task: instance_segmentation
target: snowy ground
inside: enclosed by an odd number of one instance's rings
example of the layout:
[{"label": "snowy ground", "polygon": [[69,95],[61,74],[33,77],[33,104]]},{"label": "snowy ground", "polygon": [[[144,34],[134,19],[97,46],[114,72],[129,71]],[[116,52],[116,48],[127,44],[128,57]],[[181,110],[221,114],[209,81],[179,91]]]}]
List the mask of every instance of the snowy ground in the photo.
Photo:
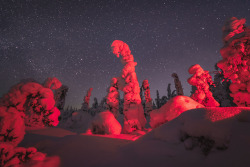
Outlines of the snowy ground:
[{"label": "snowy ground", "polygon": [[[119,136],[104,137],[74,133],[60,128],[50,128],[39,130],[31,130],[27,132],[23,141],[19,146],[23,146],[27,147],[31,146],[35,147],[40,151],[50,156],[60,156],[61,167],[102,166],[136,167],[141,166],[145,167],[150,166],[155,166],[159,167],[164,166],[178,167],[182,166],[203,167],[217,166],[220,167],[224,166],[237,167],[250,167],[250,108],[209,108],[188,110],[175,119],[161,126],[142,136],[138,139],[134,141],[135,137],[141,135],[139,134],[132,136],[123,135]],[[202,150],[207,145],[206,141],[212,141],[211,149],[206,156]],[[201,136],[207,140],[201,140],[204,143],[198,142],[198,138],[200,140]],[[223,119],[219,119],[215,120],[214,117]]]}]

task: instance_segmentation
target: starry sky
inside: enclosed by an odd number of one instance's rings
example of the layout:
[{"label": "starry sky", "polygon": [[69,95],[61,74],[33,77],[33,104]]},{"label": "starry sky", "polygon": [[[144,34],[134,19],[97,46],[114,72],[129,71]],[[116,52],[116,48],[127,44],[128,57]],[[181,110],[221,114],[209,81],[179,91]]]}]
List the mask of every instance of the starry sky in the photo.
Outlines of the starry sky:
[{"label": "starry sky", "polygon": [[231,17],[246,18],[248,24],[250,20],[250,0],[148,0],[77,0],[0,0],[0,96],[8,92],[9,88],[23,79],[32,78],[41,83],[48,77],[57,77],[61,82],[70,88],[66,100],[66,105],[72,105],[79,108],[88,89],[93,87],[92,98],[97,97],[99,102],[105,95],[112,77],[119,76],[123,67],[120,61],[112,52],[110,46],[114,40],[122,40],[128,44],[137,63],[136,72],[140,85],[144,79],[149,79],[151,95],[155,99],[157,89],[161,96],[166,95],[168,82],[174,90],[174,83],[171,75],[174,71],[178,74],[183,86],[185,95],[189,96],[191,88],[186,81],[190,76],[187,69],[192,65],[199,64],[206,70],[214,71],[214,65],[221,57],[219,51],[222,46],[222,27],[225,21]]}]

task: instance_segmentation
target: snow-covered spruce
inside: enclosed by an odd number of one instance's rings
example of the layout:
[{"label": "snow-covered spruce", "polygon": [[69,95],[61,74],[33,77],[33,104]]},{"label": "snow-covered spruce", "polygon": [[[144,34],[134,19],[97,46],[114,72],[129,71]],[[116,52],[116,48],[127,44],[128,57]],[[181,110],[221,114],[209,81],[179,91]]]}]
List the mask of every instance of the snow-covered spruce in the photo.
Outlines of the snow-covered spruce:
[{"label": "snow-covered spruce", "polygon": [[151,98],[150,94],[150,90],[148,80],[143,80],[142,87],[144,91],[145,103],[145,113],[148,114],[149,114],[149,112],[153,110],[152,98]]},{"label": "snow-covered spruce", "polygon": [[119,98],[118,100],[119,95],[118,86],[118,82],[117,78],[112,78],[110,85],[110,86],[107,91],[108,93],[108,95],[106,97],[106,105],[107,103],[106,108],[112,112],[114,114],[115,118],[118,118],[119,110]]},{"label": "snow-covered spruce", "polygon": [[233,104],[233,99],[230,95],[230,92],[229,87],[231,83],[231,81],[224,78],[223,71],[217,67],[217,63],[215,66],[215,70],[218,72],[214,75],[214,86],[211,86],[211,91],[213,94],[213,96],[215,99],[220,105],[220,107],[228,107],[235,106],[234,102]]},{"label": "snow-covered spruce", "polygon": [[[44,161],[45,154],[36,152],[36,148],[27,148],[29,149],[15,147],[20,143],[24,136],[25,132],[25,127],[31,127],[40,128],[46,126],[55,126],[59,123],[58,119],[60,112],[55,106],[54,96],[52,90],[49,88],[55,89],[59,88],[61,84],[59,80],[55,78],[48,78],[43,86],[38,83],[33,81],[20,83],[12,87],[8,93],[3,96],[0,100],[0,166],[13,166],[25,163],[30,160],[35,160]],[[31,164],[27,166],[37,166]]]},{"label": "snow-covered spruce", "polygon": [[177,95],[184,95],[182,86],[181,81],[180,81],[178,76],[177,73],[173,73],[172,76],[174,79],[175,86],[177,93]]},{"label": "snow-covered spruce", "polygon": [[26,127],[36,127],[51,126],[55,126],[59,123],[58,119],[60,112],[55,106],[54,94],[50,88],[52,85],[52,89],[57,88],[62,84],[55,78],[49,78],[45,83],[45,87],[38,83],[34,82],[20,83],[12,87],[8,93],[3,96],[0,100],[0,106],[6,107],[6,113],[11,106],[20,113],[24,119]]},{"label": "snow-covered spruce", "polygon": [[246,19],[238,19],[233,17],[228,21],[226,22],[223,28],[223,37],[224,45],[220,52],[223,59],[217,63],[218,67],[221,68],[226,79],[231,79],[232,83],[229,88],[232,93],[230,95],[234,98],[234,102],[237,106],[242,107],[246,106],[246,107],[250,106],[250,28],[245,26]]},{"label": "snow-covered spruce", "polygon": [[85,101],[82,103],[82,108],[81,109],[86,112],[90,111],[89,110],[89,103],[91,95],[91,93],[93,89],[94,88],[89,88],[89,90],[88,90],[86,95],[83,100]]},{"label": "snow-covered spruce", "polygon": [[56,103],[55,105],[59,110],[63,110],[63,109],[65,105],[65,99],[69,88],[67,87],[69,86],[64,85],[63,84],[60,88],[56,89],[54,98]]},{"label": "snow-covered spruce", "polygon": [[113,52],[118,58],[121,55],[122,58],[121,61],[124,66],[120,77],[117,78],[118,82],[118,89],[123,91],[124,93],[124,106],[123,110],[124,116],[124,121],[123,132],[125,133],[129,133],[135,130],[140,130],[144,128],[146,123],[146,120],[144,114],[143,107],[141,103],[140,93],[140,89],[139,85],[135,71],[135,67],[138,63],[134,62],[134,58],[130,50],[128,45],[122,41],[116,40],[111,45]]},{"label": "snow-covered spruce", "polygon": [[192,66],[188,70],[190,74],[194,74],[188,79],[188,83],[193,86],[196,86],[197,89],[196,89],[194,94],[190,95],[192,96],[190,97],[199,103],[207,107],[214,107],[219,106],[219,103],[214,99],[211,91],[210,90],[210,85],[213,85],[212,77],[210,76],[209,71],[204,71],[199,64],[196,64]]}]

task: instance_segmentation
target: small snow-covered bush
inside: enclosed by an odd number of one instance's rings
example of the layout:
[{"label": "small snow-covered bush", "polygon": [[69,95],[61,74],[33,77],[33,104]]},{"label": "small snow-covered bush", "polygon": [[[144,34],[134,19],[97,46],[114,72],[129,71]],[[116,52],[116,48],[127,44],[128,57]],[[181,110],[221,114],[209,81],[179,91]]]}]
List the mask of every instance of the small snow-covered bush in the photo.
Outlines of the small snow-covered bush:
[{"label": "small snow-covered bush", "polygon": [[116,120],[114,116],[110,111],[106,110],[106,111],[98,113],[93,119],[90,125],[90,128],[89,128],[93,134],[112,134],[119,135],[121,132],[122,127],[121,127],[120,123]]},{"label": "small snow-covered bush", "polygon": [[85,132],[88,128],[90,122],[93,117],[88,112],[84,112],[81,110],[77,110],[79,111],[73,111],[72,116],[68,117],[68,119],[60,121],[60,122],[58,126],[62,128],[67,129],[74,132],[80,133]]}]

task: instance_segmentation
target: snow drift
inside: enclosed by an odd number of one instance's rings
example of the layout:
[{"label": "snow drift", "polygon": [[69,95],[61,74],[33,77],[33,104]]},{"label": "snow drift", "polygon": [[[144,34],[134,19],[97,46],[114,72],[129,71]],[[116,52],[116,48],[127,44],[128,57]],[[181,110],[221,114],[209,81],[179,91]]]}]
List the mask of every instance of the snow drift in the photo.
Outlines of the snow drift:
[{"label": "snow drift", "polygon": [[203,153],[206,155],[213,149],[222,150],[227,149],[230,145],[232,132],[233,134],[232,130],[237,130],[233,127],[238,127],[238,124],[244,125],[246,122],[250,122],[250,108],[226,107],[216,108],[218,107],[212,107],[210,108],[202,108],[189,110],[183,113],[175,119],[165,124],[160,127],[153,130],[147,135],[144,137],[148,138],[148,137],[157,139],[174,144],[179,144],[183,142],[185,149],[192,149],[196,147],[200,147]]},{"label": "snow drift", "polygon": [[150,126],[153,128],[157,127],[162,124],[171,120],[177,117],[182,113],[188,110],[193,109],[205,107],[203,105],[195,101],[189,97],[185,96],[176,96],[168,101],[168,102],[159,109],[154,110],[150,112]]}]

